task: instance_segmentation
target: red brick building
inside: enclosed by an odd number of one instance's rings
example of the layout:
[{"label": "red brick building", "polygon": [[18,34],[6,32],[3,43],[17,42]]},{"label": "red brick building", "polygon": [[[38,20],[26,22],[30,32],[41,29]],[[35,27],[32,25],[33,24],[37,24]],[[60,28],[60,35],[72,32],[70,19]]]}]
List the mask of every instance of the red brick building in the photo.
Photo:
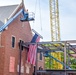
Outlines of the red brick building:
[{"label": "red brick building", "polygon": [[[20,20],[23,16],[23,7],[22,3],[19,5],[15,5],[5,6],[1,6],[0,9],[0,75],[18,75],[19,71],[19,41],[21,40],[25,42],[30,42],[32,38],[32,33],[31,28],[29,22],[30,21],[22,22]],[[27,75],[26,73],[26,64],[25,66],[26,62],[27,54],[27,50],[25,49],[24,48],[22,52],[21,65],[21,74],[23,75]],[[30,69],[29,73],[30,72],[28,75],[32,75],[33,69],[31,65]],[[39,66],[39,65],[41,62],[37,65]]]},{"label": "red brick building", "polygon": [[[18,5],[4,6],[0,7],[0,13],[1,17],[0,18],[2,18],[0,22],[1,22],[0,24],[0,28],[3,28],[2,30],[0,29],[1,30],[0,37],[0,75],[13,75],[11,74],[16,75],[18,75],[17,68],[19,64],[19,46],[18,44],[20,40],[27,42],[30,42],[32,38],[32,35],[30,25],[28,21],[24,22],[21,22],[20,19],[22,16],[22,11],[7,27],[4,28],[2,26],[5,25],[3,20],[8,19],[9,17],[9,19],[6,23],[6,25],[8,21],[13,17],[19,13],[22,8],[22,4]],[[22,55],[23,58],[21,59],[24,59],[23,65],[25,65],[26,53],[27,55],[26,50],[23,50]],[[25,73],[25,70],[24,71]]]}]

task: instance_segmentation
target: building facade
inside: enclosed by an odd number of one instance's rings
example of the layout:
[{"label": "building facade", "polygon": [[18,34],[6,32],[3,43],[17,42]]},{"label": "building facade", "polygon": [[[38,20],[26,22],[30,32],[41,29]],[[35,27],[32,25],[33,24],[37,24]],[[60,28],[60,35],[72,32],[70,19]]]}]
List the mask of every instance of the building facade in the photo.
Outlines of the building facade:
[{"label": "building facade", "polygon": [[[29,22],[28,21],[24,22],[21,22],[20,19],[22,17],[22,13],[20,13],[5,29],[4,27],[0,33],[0,75],[18,75],[19,71],[18,73],[19,69],[19,41],[21,40],[25,42],[30,42],[32,38],[32,34]],[[5,25],[4,21],[2,21],[9,18],[9,20],[19,12],[22,8],[22,4],[19,5],[5,6],[0,7],[0,11],[1,17],[2,18],[0,22],[0,28],[2,28],[2,25]],[[21,63],[22,61],[21,65],[22,69],[21,68],[21,73],[26,74],[26,67],[25,67],[27,52],[25,48],[22,52],[22,56]],[[7,25],[8,20],[6,23]],[[10,15],[10,19],[9,17]]]},{"label": "building facade", "polygon": [[[33,36],[32,33],[31,28],[29,22],[30,21],[22,22],[19,20],[23,17],[22,15],[23,13],[21,12],[23,8],[22,2],[20,5],[16,5],[4,6],[0,7],[0,16],[1,14],[0,19],[0,75],[18,75],[19,73],[19,69],[20,57],[19,52],[20,54],[19,43],[20,41],[29,42],[31,41]],[[28,64],[26,61],[27,59],[27,49],[25,48],[23,48],[21,55],[21,75],[32,75],[33,71],[33,66]],[[40,62],[40,64],[38,61],[38,66],[40,66],[44,63],[42,62],[41,64],[42,58]],[[26,9],[25,11],[27,12]]]}]

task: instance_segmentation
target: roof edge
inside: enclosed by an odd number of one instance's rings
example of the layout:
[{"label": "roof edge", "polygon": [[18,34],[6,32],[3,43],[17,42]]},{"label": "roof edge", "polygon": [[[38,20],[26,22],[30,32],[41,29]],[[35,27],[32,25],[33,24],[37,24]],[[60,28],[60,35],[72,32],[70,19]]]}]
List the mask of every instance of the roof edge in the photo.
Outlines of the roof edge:
[{"label": "roof edge", "polygon": [[2,32],[13,20],[17,17],[19,17],[17,16],[23,12],[23,9],[20,10],[20,11],[7,21],[7,23],[0,27],[0,32]]},{"label": "roof edge", "polygon": [[22,6],[22,2],[21,2],[12,13],[8,18],[9,19],[16,13],[20,6]]},{"label": "roof edge", "polygon": [[20,4],[12,4],[10,5],[1,5],[0,7],[4,7],[9,6],[18,5]]}]

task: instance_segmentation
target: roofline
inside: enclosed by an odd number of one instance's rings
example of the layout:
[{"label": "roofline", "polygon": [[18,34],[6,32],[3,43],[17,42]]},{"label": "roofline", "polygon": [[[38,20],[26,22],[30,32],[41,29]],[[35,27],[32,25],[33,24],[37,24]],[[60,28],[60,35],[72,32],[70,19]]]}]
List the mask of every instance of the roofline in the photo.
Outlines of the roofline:
[{"label": "roofline", "polygon": [[7,21],[7,23],[0,27],[0,32],[1,32],[13,21],[17,16],[23,12],[23,9],[22,9],[11,18]]},{"label": "roofline", "polygon": [[11,5],[1,5],[0,7],[4,7],[9,6],[18,5],[20,4],[13,4]]},{"label": "roofline", "polygon": [[22,6],[22,2],[21,2],[12,13],[8,18],[9,19],[16,13],[20,6]]}]

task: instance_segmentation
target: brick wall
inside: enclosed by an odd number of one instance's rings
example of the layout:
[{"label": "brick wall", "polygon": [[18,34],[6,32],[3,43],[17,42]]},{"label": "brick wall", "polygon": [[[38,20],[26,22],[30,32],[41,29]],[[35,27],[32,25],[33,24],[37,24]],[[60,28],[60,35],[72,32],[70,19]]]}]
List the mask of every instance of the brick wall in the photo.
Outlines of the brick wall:
[{"label": "brick wall", "polygon": [[[0,38],[0,75],[18,75],[18,71],[17,73],[19,62],[19,44],[18,46],[19,40],[23,40],[25,42],[30,42],[32,38],[32,34],[29,22],[21,22],[20,19],[22,16],[23,15],[19,15],[8,27],[6,31],[6,29],[1,33]],[[27,55],[27,51],[25,48],[22,52],[21,65],[22,66],[24,67],[24,73],[21,74],[24,75],[32,75],[33,70],[33,66],[31,65],[30,69],[30,73],[28,74],[26,74],[26,65],[25,67]],[[16,40],[15,45],[14,49],[13,47],[12,49],[12,36],[14,36]],[[44,59],[44,57],[42,61],[38,60],[39,62],[38,61],[38,66],[40,66],[44,67],[44,61],[43,63]],[[13,72],[10,72],[10,67],[11,63],[10,65],[11,59],[11,57],[13,62],[12,63],[14,69]],[[23,7],[20,7],[17,12],[22,8]]]},{"label": "brick wall", "polygon": [[38,59],[37,67],[38,65],[37,69],[39,69],[40,65],[44,70],[44,58],[43,56],[41,61],[40,58],[40,53],[38,53],[38,57],[37,61]]},{"label": "brick wall", "polygon": [[0,75],[3,75],[4,71],[3,73],[4,67],[4,56],[5,52],[4,51],[4,47],[1,47],[0,45]]},{"label": "brick wall", "polygon": [[[0,46],[0,75],[18,75],[17,68],[17,67],[19,64],[19,45],[18,47],[19,40],[22,40],[26,42],[30,42],[32,38],[31,28],[30,27],[29,22],[20,22],[21,15],[19,15],[8,27],[8,29],[3,31],[1,35],[1,45],[5,47],[3,47],[1,48]],[[25,71],[26,71],[25,64],[26,60],[26,56],[27,52],[25,48],[22,52],[22,57],[23,61],[22,59],[23,63],[22,61],[24,68],[24,73],[21,75],[25,74],[23,75],[27,75]],[[10,72],[9,70],[10,62],[10,57],[13,57],[14,59],[14,72]],[[12,48],[12,36],[14,36],[16,38],[15,47],[16,48]],[[31,75],[30,73],[29,75]]]}]

